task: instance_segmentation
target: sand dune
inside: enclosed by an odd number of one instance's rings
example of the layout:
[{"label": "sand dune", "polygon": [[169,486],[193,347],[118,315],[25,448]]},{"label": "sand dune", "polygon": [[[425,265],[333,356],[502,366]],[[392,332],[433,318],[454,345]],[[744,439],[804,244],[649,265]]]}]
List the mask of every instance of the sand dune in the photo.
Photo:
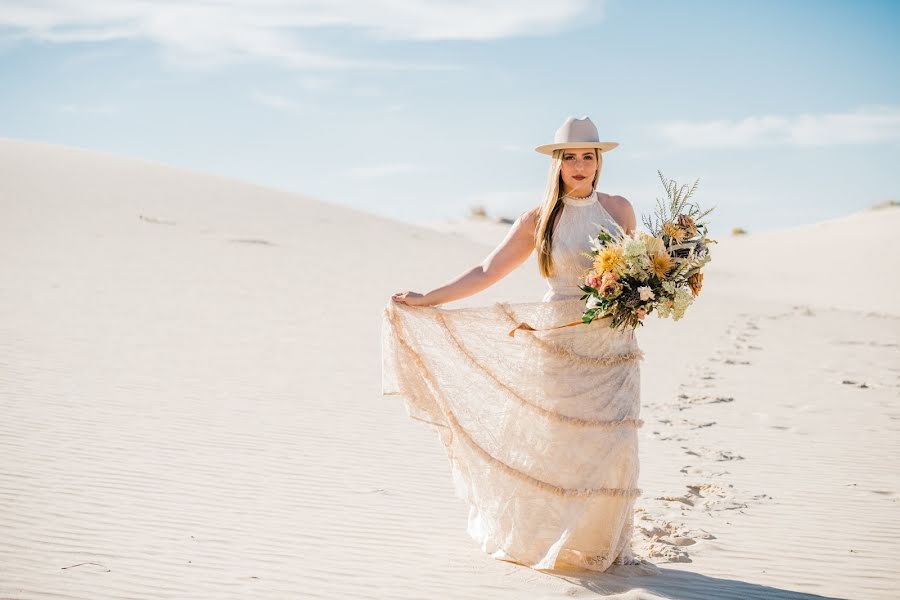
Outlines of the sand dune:
[{"label": "sand dune", "polygon": [[[398,400],[380,395],[380,317],[391,292],[437,286],[483,258],[496,240],[408,225],[301,196],[141,161],[42,144],[0,139],[0,534],[0,598],[536,598],[610,596],[626,598],[893,598],[898,584],[900,412],[900,315],[896,301],[899,252],[892,240],[900,209],[867,212],[801,228],[721,240],[698,303],[679,324],[650,318],[638,334],[647,358],[642,366],[641,488],[634,548],[660,568],[661,575],[640,578],[623,566],[609,573],[541,573],[487,558],[465,534],[465,508],[454,496],[443,451],[431,431],[406,417]],[[544,288],[531,259],[500,284],[454,306],[541,298]]]}]

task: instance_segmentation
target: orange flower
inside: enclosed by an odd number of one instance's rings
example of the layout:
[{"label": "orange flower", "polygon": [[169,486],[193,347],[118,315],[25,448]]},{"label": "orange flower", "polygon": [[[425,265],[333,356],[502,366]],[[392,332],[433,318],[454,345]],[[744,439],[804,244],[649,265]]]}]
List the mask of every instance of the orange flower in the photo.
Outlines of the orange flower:
[{"label": "orange flower", "polygon": [[693,219],[689,215],[681,214],[677,220],[678,225],[689,237],[693,237],[697,235],[698,231],[695,223]]},{"label": "orange flower", "polygon": [[679,243],[684,239],[685,232],[681,228],[674,224],[670,222],[665,222],[662,227],[662,233],[667,236]]},{"label": "orange flower", "polygon": [[659,252],[650,257],[651,269],[659,278],[663,278],[673,266],[673,261],[667,252]]},{"label": "orange flower", "polygon": [[611,298],[615,297],[622,289],[622,284],[618,282],[618,279],[615,273],[609,272],[603,274],[598,291],[600,295]]},{"label": "orange flower", "polygon": [[702,286],[703,275],[700,271],[691,275],[688,279],[688,283],[691,289],[693,296],[697,296],[701,290]]}]

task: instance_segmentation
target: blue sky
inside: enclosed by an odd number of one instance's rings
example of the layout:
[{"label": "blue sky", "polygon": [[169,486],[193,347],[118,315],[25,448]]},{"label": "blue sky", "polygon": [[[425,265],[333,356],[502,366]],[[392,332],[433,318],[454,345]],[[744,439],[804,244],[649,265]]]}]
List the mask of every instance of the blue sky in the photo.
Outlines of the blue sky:
[{"label": "blue sky", "polygon": [[717,208],[710,217],[712,234],[728,233],[735,226],[761,231],[837,217],[898,196],[900,145],[900,1],[685,2],[541,0],[462,2],[211,0],[203,3],[102,0],[23,2],[0,0],[0,137],[44,141],[138,157],[284,189],[410,222],[462,217],[476,204],[497,215],[512,216],[540,202],[549,160],[532,148],[549,141],[567,115],[592,117],[603,139],[621,143],[605,157],[599,190],[628,197],[639,213],[650,212],[663,192],[656,170],[685,184],[700,179],[696,202]]}]

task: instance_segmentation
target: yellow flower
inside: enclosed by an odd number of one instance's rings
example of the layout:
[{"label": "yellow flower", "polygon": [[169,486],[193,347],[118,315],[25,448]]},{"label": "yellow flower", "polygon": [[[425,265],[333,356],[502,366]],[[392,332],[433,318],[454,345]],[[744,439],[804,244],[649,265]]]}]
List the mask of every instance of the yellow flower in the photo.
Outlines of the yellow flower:
[{"label": "yellow flower", "polygon": [[620,273],[625,266],[624,256],[621,248],[615,246],[611,246],[606,248],[596,257],[594,266],[596,271],[600,273],[608,271],[609,272]]},{"label": "yellow flower", "polygon": [[702,286],[703,275],[700,271],[691,275],[688,279],[688,283],[691,289],[693,296],[697,296],[701,290]]},{"label": "yellow flower", "polygon": [[674,224],[670,222],[665,222],[662,227],[662,233],[667,236],[673,239],[679,244],[684,238],[685,233],[681,228]]},{"label": "yellow flower", "polygon": [[673,261],[667,252],[659,252],[650,257],[651,269],[659,278],[663,278],[673,266]]}]

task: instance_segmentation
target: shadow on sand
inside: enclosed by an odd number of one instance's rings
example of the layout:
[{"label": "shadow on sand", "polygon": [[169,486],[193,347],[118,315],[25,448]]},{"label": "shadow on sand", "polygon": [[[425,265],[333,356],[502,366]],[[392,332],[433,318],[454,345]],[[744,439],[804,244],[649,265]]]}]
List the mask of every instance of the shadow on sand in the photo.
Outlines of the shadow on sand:
[{"label": "shadow on sand", "polygon": [[846,600],[842,598],[798,592],[731,579],[716,578],[680,570],[668,569],[647,563],[636,566],[613,566],[604,573],[596,573],[578,569],[556,569],[543,572],[601,595],[616,595],[631,592],[628,597],[633,600],[663,598],[675,600]]}]

